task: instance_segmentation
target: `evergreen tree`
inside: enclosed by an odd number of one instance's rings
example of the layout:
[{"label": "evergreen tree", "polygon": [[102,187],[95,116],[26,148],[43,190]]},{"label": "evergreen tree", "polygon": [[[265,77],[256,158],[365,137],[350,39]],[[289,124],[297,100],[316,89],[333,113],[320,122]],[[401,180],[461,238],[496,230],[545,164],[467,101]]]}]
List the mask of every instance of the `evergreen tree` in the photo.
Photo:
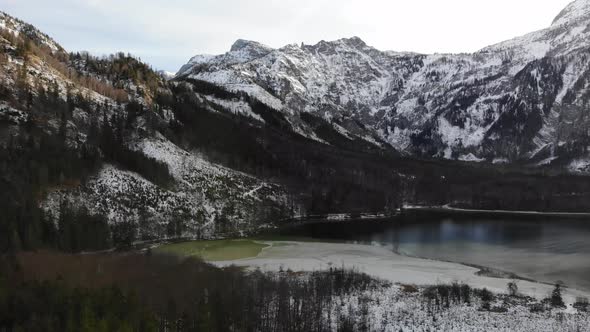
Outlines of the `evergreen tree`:
[{"label": "evergreen tree", "polygon": [[25,59],[22,66],[18,70],[16,78],[16,83],[17,95],[19,96],[19,100],[24,104],[27,104],[29,100],[29,96],[28,73],[28,61]]},{"label": "evergreen tree", "polygon": [[554,289],[552,292],[550,300],[552,306],[554,307],[561,308],[565,308],[565,304],[562,297],[561,290],[561,286],[558,284],[556,284]]},{"label": "evergreen tree", "polygon": [[518,285],[513,281],[508,283],[508,292],[510,296],[514,296],[518,295]]}]

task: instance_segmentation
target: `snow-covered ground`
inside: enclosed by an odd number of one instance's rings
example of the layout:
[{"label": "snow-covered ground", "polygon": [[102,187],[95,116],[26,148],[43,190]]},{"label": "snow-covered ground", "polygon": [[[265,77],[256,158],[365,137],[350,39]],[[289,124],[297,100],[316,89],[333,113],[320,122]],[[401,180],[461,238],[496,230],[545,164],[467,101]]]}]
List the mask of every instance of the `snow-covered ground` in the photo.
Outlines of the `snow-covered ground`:
[{"label": "snow-covered ground", "polygon": [[130,149],[138,151],[167,165],[174,182],[168,187],[158,186],[136,173],[121,169],[113,165],[105,165],[98,174],[85,183],[73,188],[59,188],[49,193],[43,204],[44,209],[57,220],[60,205],[64,200],[79,207],[84,206],[93,214],[105,216],[111,224],[127,221],[146,224],[139,228],[151,237],[166,238],[165,230],[168,222],[176,218],[184,221],[182,237],[196,238],[200,237],[207,238],[226,233],[248,232],[262,226],[264,222],[271,222],[271,216],[286,210],[286,198],[284,188],[278,185],[260,180],[252,176],[209,162],[195,152],[188,152],[177,146],[161,135],[157,134],[151,138],[139,138],[130,144]]},{"label": "snow-covered ground", "polygon": [[[337,331],[342,317],[349,317],[357,327],[365,325],[371,331],[590,331],[590,315],[586,312],[579,312],[571,306],[578,297],[588,297],[588,293],[572,289],[564,289],[563,296],[568,308],[547,310],[542,312],[532,312],[529,301],[513,301],[506,295],[508,283],[514,280],[477,275],[479,269],[459,264],[402,256],[382,247],[367,245],[308,242],[267,242],[272,245],[266,248],[255,258],[212,263],[218,266],[236,265],[269,272],[290,271],[313,271],[342,267],[356,270],[391,283],[371,290],[334,298],[335,304],[331,310],[330,317],[335,317],[332,328]],[[507,312],[496,312],[481,310],[482,304],[480,299],[474,296],[470,304],[451,304],[449,308],[434,308],[428,305],[423,292],[428,285],[447,285],[455,282],[468,285],[474,288],[485,288],[499,295],[492,301],[491,307],[505,307]],[[517,280],[520,295],[530,296],[539,301],[550,296],[553,286],[529,281]],[[417,285],[415,291],[407,292],[406,285]]]},{"label": "snow-covered ground", "polygon": [[[575,310],[567,310],[555,309],[537,313],[531,312],[530,307],[522,303],[515,303],[507,304],[503,301],[513,302],[509,297],[499,297],[491,303],[491,307],[506,308],[507,312],[494,312],[481,310],[481,300],[473,295],[471,304],[451,304],[449,308],[439,308],[428,306],[427,301],[424,297],[424,288],[419,288],[418,292],[409,293],[404,291],[404,287],[399,285],[388,286],[335,299],[337,304],[331,313],[333,317],[351,317],[357,327],[366,326],[369,331],[389,331],[393,332],[404,331],[459,331],[463,332],[486,331],[504,331],[508,332],[529,331],[556,331],[565,332],[590,331],[590,315],[586,312],[579,313]],[[337,331],[337,325],[341,323],[337,318],[333,323],[333,329]]]}]

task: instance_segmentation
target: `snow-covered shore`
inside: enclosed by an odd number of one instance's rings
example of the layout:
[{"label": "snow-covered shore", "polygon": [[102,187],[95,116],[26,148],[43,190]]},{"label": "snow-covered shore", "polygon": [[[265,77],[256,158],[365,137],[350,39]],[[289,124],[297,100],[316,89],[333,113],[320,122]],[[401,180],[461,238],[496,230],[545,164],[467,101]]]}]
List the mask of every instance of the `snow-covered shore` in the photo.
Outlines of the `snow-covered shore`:
[{"label": "snow-covered shore", "polygon": [[482,309],[483,301],[474,293],[470,303],[453,303],[446,308],[442,303],[436,305],[425,298],[430,285],[447,285],[455,282],[477,288],[486,288],[496,294],[506,294],[510,279],[489,277],[479,274],[480,269],[460,264],[410,257],[397,254],[384,247],[365,245],[338,243],[299,242],[272,242],[257,257],[232,261],[212,262],[218,266],[236,265],[269,272],[291,271],[304,272],[343,267],[356,270],[391,283],[363,292],[354,291],[350,294],[334,298],[334,305],[327,315],[333,319],[332,330],[337,331],[346,323],[355,330],[378,331],[534,331],[590,331],[590,313],[576,310],[572,305],[578,297],[589,297],[587,292],[565,288],[562,295],[567,308],[548,308],[538,311],[531,309],[550,294],[555,286],[517,279],[519,293],[537,299],[515,298],[505,295],[496,296],[490,304],[491,309]]},{"label": "snow-covered shore", "polygon": [[590,218],[590,213],[586,212],[556,212],[534,211],[510,210],[490,210],[470,209],[453,207],[449,204],[445,204],[447,205],[437,206],[409,205],[404,206],[404,210],[409,211],[422,211],[443,212],[466,213],[483,213],[491,215],[521,216],[536,216],[553,217]]},{"label": "snow-covered shore", "polygon": [[[339,243],[295,242],[267,242],[272,245],[264,250],[257,257],[239,260],[219,262],[212,262],[218,266],[234,265],[260,269],[271,272],[289,269],[295,271],[315,271],[335,267],[353,268],[374,277],[396,283],[419,285],[432,285],[458,282],[466,284],[476,288],[485,288],[496,293],[505,293],[511,279],[491,277],[477,274],[481,269],[456,263],[409,257],[397,254],[386,248],[377,246]],[[518,288],[522,294],[539,299],[547,297],[551,292],[553,285],[523,280],[517,280]],[[566,288],[563,293],[565,302],[570,305],[575,301],[576,297],[589,297],[590,293],[570,288]]]}]

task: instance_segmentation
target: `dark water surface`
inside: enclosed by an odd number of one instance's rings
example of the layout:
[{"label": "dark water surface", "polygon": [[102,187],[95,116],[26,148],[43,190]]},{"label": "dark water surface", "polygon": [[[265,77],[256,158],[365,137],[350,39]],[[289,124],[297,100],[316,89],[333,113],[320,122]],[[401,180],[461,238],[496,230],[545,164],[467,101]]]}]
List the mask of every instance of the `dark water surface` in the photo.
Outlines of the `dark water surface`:
[{"label": "dark water surface", "polygon": [[309,223],[282,229],[279,235],[292,236],[303,236],[321,240],[333,240],[354,243],[367,243],[389,247],[403,254],[422,257],[484,266],[516,274],[520,276],[550,283],[563,282],[568,286],[590,292],[590,219],[586,220],[561,219],[557,218],[545,219],[538,217],[530,220],[514,219],[505,216],[501,219],[471,218],[463,216],[455,218],[430,216],[403,220],[379,221],[356,221],[321,223]]}]

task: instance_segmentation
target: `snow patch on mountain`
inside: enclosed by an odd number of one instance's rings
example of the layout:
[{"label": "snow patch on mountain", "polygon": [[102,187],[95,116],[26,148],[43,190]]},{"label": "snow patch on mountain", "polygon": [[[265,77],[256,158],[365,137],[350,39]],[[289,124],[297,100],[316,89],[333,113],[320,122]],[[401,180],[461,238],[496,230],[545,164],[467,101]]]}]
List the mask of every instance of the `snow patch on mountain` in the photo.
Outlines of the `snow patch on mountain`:
[{"label": "snow patch on mountain", "polygon": [[589,173],[590,171],[590,157],[585,157],[587,158],[579,158],[574,160],[568,165],[568,169],[572,171],[572,172],[583,173]]},{"label": "snow patch on mountain", "polygon": [[476,146],[480,144],[484,137],[486,129],[479,126],[472,126],[470,118],[467,120],[463,128],[452,126],[445,118],[439,118],[439,132],[444,142],[450,147],[454,147],[458,146],[467,147]]},{"label": "snow patch on mountain", "polygon": [[253,112],[251,107],[247,102],[240,100],[239,101],[233,100],[225,100],[217,98],[210,96],[204,95],[203,98],[209,102],[214,104],[234,114],[239,114],[244,116],[249,117],[260,122],[265,123],[264,119],[260,115]]},{"label": "snow patch on mountain", "polygon": [[476,156],[471,153],[470,153],[466,155],[462,155],[457,159],[461,161],[472,162],[482,162],[486,159],[476,157]]},{"label": "snow patch on mountain", "polygon": [[15,109],[3,101],[0,101],[0,123],[5,122],[15,125],[22,125],[27,122],[29,118],[29,114],[23,111]]},{"label": "snow patch on mountain", "polygon": [[[171,220],[184,220],[183,237],[209,237],[230,232],[242,231],[247,232],[282,218],[289,217],[288,203],[286,191],[279,185],[262,181],[252,176],[211,163],[199,157],[197,153],[191,153],[180,148],[161,135],[149,138],[139,138],[129,144],[131,148],[166,164],[175,181],[169,188],[162,188],[133,172],[122,170],[112,165],[105,165],[98,174],[85,183],[75,188],[64,188],[51,191],[43,204],[43,208],[57,220],[61,202],[65,201],[80,207],[86,207],[91,213],[106,216],[110,223],[115,223],[131,221],[139,225],[145,236],[161,238],[167,238],[166,227]],[[251,191],[250,195],[242,194]]]}]

